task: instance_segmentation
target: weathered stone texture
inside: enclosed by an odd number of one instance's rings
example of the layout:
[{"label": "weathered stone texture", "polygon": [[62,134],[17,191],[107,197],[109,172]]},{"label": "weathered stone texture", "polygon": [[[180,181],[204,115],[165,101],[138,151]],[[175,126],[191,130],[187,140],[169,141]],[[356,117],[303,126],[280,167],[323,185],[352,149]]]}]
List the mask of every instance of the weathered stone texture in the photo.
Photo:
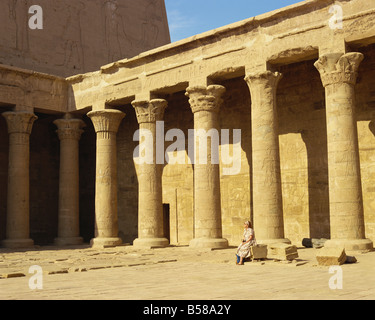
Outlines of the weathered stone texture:
[{"label": "weathered stone texture", "polygon": [[294,243],[299,243],[305,237],[330,237],[329,216],[328,173],[327,153],[326,120],[324,104],[325,100],[324,93],[317,70],[313,66],[314,60],[306,62],[289,65],[280,68],[284,78],[280,81],[277,100],[279,112],[281,172],[283,191],[283,201],[286,237]]},{"label": "weathered stone texture", "polygon": [[[170,243],[177,244],[188,245],[190,241],[194,238],[194,202],[193,167],[188,157],[187,150],[179,154],[186,160],[185,164],[165,164],[163,171],[163,204],[170,204]],[[193,115],[188,100],[184,92],[178,92],[170,97],[168,107],[165,112],[165,134],[171,129],[177,128],[183,131],[186,139],[186,149],[188,141],[188,130],[194,127],[193,120]],[[173,142],[165,141],[165,146],[166,150]]]},{"label": "weathered stone texture", "polygon": [[[205,137],[205,142],[200,137],[198,131],[201,130],[206,134],[212,129],[217,133],[221,130],[219,120],[219,114],[223,101],[222,97],[226,90],[222,85],[211,85],[209,86],[194,86],[186,88],[186,94],[189,98],[189,103],[194,115],[194,127],[195,131],[194,142],[195,161],[194,168],[194,224],[195,228],[194,237],[190,243],[191,247],[201,247],[224,248],[228,246],[228,240],[222,237],[221,193],[220,188],[220,167],[218,161],[211,156],[215,153],[215,145],[210,143],[214,139]],[[204,157],[201,151],[201,143],[206,144],[205,148],[206,152]]]},{"label": "weathered stone texture", "polygon": [[7,191],[8,169],[8,154],[9,150],[8,141],[7,127],[5,119],[2,117],[0,117],[0,163],[0,200],[1,198],[0,205],[0,239],[4,239],[6,230],[6,215]]},{"label": "weathered stone texture", "polygon": [[268,247],[268,251],[269,257],[276,260],[291,261],[299,257],[297,249],[297,247],[293,245],[289,245],[284,243],[276,243],[274,244],[270,244]]},{"label": "weathered stone texture", "polygon": [[121,123],[117,137],[117,152],[118,174],[118,203],[119,235],[122,239],[124,243],[132,243],[137,238],[138,232],[138,182],[136,170],[136,166],[133,160],[133,154],[138,142],[133,140],[133,136],[137,129],[139,128],[134,110],[131,105],[127,105],[121,110],[127,115]]},{"label": "weathered stone texture", "polygon": [[[243,77],[221,82],[226,87],[227,91],[224,95],[224,101],[220,118],[221,128],[230,130],[230,155],[233,155],[233,129],[241,129],[241,169],[239,173],[235,175],[224,175],[221,169],[221,194],[223,229],[223,237],[227,239],[232,244],[236,244],[242,236],[243,231],[242,228],[243,222],[252,219],[251,174],[250,170],[252,158],[251,153],[251,110],[249,107],[251,103],[249,91]],[[226,167],[222,163],[221,168]]]},{"label": "weathered stone texture", "polygon": [[79,181],[79,187],[80,203],[79,201],[80,234],[83,238],[85,243],[88,243],[95,235],[95,187],[96,165],[96,133],[92,122],[89,117],[86,115],[81,117],[85,124],[85,130],[80,140],[79,157],[79,172],[80,176]]},{"label": "weathered stone texture", "polygon": [[[57,237],[58,155],[59,140],[52,122],[68,111],[82,117],[87,126],[80,142],[80,235],[87,241],[94,236],[95,165],[96,151],[96,136],[93,125],[86,115],[91,110],[96,113],[109,109],[121,110],[127,114],[118,131],[117,142],[111,141],[112,159],[117,159],[117,173],[100,181],[114,188],[110,193],[118,198],[118,203],[105,205],[112,208],[113,214],[102,220],[105,229],[113,229],[122,242],[131,243],[143,232],[169,238],[171,244],[189,244],[198,238],[227,239],[231,245],[237,245],[242,235],[243,221],[254,221],[256,240],[287,241],[300,245],[303,238],[335,240],[327,244],[340,245],[350,243],[351,248],[370,247],[375,236],[375,190],[373,186],[375,177],[375,62],[374,3],[364,0],[334,2],[344,8],[344,29],[334,31],[328,26],[329,10],[334,1],[308,0],[289,7],[140,54],[136,57],[121,60],[94,68],[95,72],[75,75],[66,79],[7,66],[0,66],[0,104],[3,111],[26,111],[38,114],[31,137],[31,185],[39,180],[45,185],[31,189],[31,236],[39,243]],[[146,174],[133,162],[133,152],[138,143],[133,140],[133,134],[144,121],[151,130],[158,118],[136,112],[131,104],[133,100],[150,101],[165,100],[169,107],[164,111],[165,133],[170,129],[181,129],[187,140],[189,128],[230,129],[232,139],[234,129],[241,129],[240,173],[228,176],[223,174],[224,164],[193,165],[188,162],[176,165],[168,164],[161,168],[150,167]],[[8,163],[9,143],[5,121],[0,119],[0,153],[3,157],[0,175],[0,190],[7,192]],[[68,46],[69,57],[64,67],[71,75],[83,72],[82,65],[72,69],[80,54],[70,55]],[[0,240],[6,238],[6,205],[1,202],[0,210]],[[118,53],[102,41],[93,41],[103,49],[100,54],[117,58]],[[222,88],[222,104],[218,104],[211,88]],[[234,152],[234,141],[222,143],[219,149]],[[99,140],[114,136],[114,131],[98,131]],[[15,40],[11,24],[2,36]],[[144,203],[146,194],[157,194],[157,200]],[[55,57],[61,62],[62,48],[56,45]],[[103,206],[101,194],[97,196],[97,209]],[[85,8],[66,15],[84,15]],[[54,59],[50,65],[44,65],[53,75]],[[156,32],[150,17],[150,32]],[[187,159],[187,149],[179,152]],[[84,68],[91,59],[84,57]],[[166,141],[165,149],[175,142]],[[26,57],[24,66],[33,61]],[[98,31],[93,40],[102,36]],[[104,7],[110,9],[111,0]],[[47,228],[50,234],[42,235]],[[76,46],[73,38],[71,48]]]},{"label": "weathered stone texture", "polygon": [[56,245],[78,245],[83,243],[83,239],[80,237],[79,220],[79,143],[85,124],[82,120],[75,118],[70,114],[66,114],[63,119],[54,120],[54,124],[58,127],[57,133],[60,141],[60,160],[59,183],[59,202],[58,225],[58,236],[55,240]]},{"label": "weathered stone texture", "polygon": [[342,248],[324,248],[320,249],[317,249],[316,254],[316,258],[319,265],[326,266],[336,266],[344,264],[346,262],[347,258],[345,250]]},{"label": "weathered stone texture", "polygon": [[51,244],[57,235],[58,219],[59,165],[59,139],[56,131],[56,127],[52,122],[58,118],[53,115],[44,115],[37,112],[38,120],[34,124],[30,140],[30,235],[36,244],[43,245]]},{"label": "weathered stone texture", "polygon": [[256,259],[254,260],[261,259],[267,259],[268,253],[268,249],[267,245],[256,245],[251,247],[251,259]]},{"label": "weathered stone texture", "polygon": [[169,43],[170,39],[164,2],[160,0],[104,0],[94,0],[88,1],[66,0],[54,2],[43,0],[33,3],[39,5],[43,10],[43,30],[31,30],[28,26],[29,19],[32,15],[28,13],[29,7],[33,4],[25,0],[6,0],[0,2],[0,26],[2,30],[0,37],[0,45],[2,49],[0,53],[0,63],[10,65],[61,76],[68,76],[98,70],[102,65],[122,59],[132,57],[144,51]]},{"label": "weathered stone texture", "polygon": [[123,112],[116,110],[102,110],[98,111],[93,111],[88,114],[94,125],[97,136],[96,165],[95,207],[95,237],[91,241],[92,246],[104,247],[118,245],[122,243],[122,239],[118,237],[119,233],[118,226],[118,205],[117,201],[118,197],[117,190],[117,133],[121,122],[125,116]]},{"label": "weathered stone texture", "polygon": [[373,89],[375,85],[375,51],[372,45],[360,51],[365,55],[365,59],[361,64],[359,70],[360,75],[356,85],[357,117],[358,134],[362,184],[365,224],[366,238],[375,239],[375,188],[374,190],[375,169],[375,93]]},{"label": "weathered stone texture", "polygon": [[[141,139],[147,139],[147,136],[142,137],[144,131],[148,132],[150,141],[147,145],[150,156],[148,160],[138,164],[137,171],[139,193],[138,204],[138,238],[133,241],[135,246],[146,247],[164,247],[169,244],[169,240],[164,237],[163,222],[162,182],[162,172],[163,166],[158,158],[157,146],[160,144],[157,138],[157,130],[158,123],[163,121],[165,110],[168,104],[166,100],[162,99],[154,99],[150,100],[134,100],[132,104],[136,112],[140,133],[139,140],[141,144]],[[143,153],[148,152],[145,150],[139,150],[139,155],[134,155],[135,159],[144,156]]]}]

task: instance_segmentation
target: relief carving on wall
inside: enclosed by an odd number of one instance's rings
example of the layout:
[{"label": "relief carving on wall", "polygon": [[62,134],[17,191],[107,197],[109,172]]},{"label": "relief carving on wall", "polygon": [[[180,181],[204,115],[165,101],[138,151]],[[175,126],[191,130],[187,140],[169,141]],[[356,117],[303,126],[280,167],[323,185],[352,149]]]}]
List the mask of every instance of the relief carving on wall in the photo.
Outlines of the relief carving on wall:
[{"label": "relief carving on wall", "polygon": [[67,68],[70,69],[84,70],[84,55],[82,43],[81,13],[85,9],[85,5],[83,1],[78,1],[64,6],[65,14],[64,25],[62,37],[63,41],[64,59],[62,65]]},{"label": "relief carving on wall", "polygon": [[114,62],[125,58],[125,51],[128,47],[132,47],[132,43],[127,34],[126,26],[124,22],[123,18],[119,11],[119,7],[116,0],[110,0],[105,2],[103,6],[104,18],[105,42],[107,47],[108,61]]},{"label": "relief carving on wall", "polygon": [[28,21],[28,0],[8,0],[9,10],[9,18],[13,21],[15,28],[15,48],[22,53],[25,53],[29,51],[29,37],[28,30],[29,32]]},{"label": "relief carving on wall", "polygon": [[144,20],[142,24],[142,40],[141,47],[155,47],[158,39],[159,31],[159,27],[157,24],[158,19],[161,21],[162,16],[160,12],[160,0],[150,0],[146,6],[144,16]]},{"label": "relief carving on wall", "polygon": [[[0,0],[0,63],[16,66],[22,68],[65,77],[82,73],[94,71],[109,63],[132,57],[142,52],[162,44],[169,43],[169,33],[159,29],[166,17],[163,11],[164,5],[160,0],[61,0],[57,1],[41,0],[34,2],[30,0]],[[36,20],[36,13],[31,10],[34,5],[40,7],[42,14],[42,19]],[[37,20],[43,28],[33,28]]]}]

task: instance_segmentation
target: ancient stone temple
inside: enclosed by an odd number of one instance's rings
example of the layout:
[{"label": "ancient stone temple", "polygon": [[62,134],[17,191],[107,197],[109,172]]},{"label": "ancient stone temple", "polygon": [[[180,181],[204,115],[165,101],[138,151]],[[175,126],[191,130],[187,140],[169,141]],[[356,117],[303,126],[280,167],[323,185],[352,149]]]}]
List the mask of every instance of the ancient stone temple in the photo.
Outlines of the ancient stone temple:
[{"label": "ancient stone temple", "polygon": [[[0,69],[0,191],[0,238],[4,247],[24,247],[40,244],[64,245],[86,243],[101,247],[128,244],[143,247],[163,247],[169,244],[221,249],[239,242],[244,221],[252,220],[258,243],[291,242],[300,245],[303,238],[327,238],[326,246],[343,247],[349,250],[371,250],[375,234],[375,3],[365,0],[309,0],[170,44],[166,23],[165,7],[162,1],[137,1],[138,10],[132,6],[134,1],[92,1],[75,9],[79,2],[54,9],[65,15],[64,24],[52,29],[58,44],[38,49],[31,38],[41,42],[46,37],[34,30],[25,36],[20,29],[8,26],[7,35],[1,34]],[[196,138],[199,132],[206,132],[206,149],[201,148],[205,141]],[[44,13],[45,25],[51,5],[46,2]],[[5,5],[15,6],[25,2],[8,0]],[[87,29],[87,21],[95,21],[95,30]],[[5,10],[8,18],[16,19],[14,11]],[[102,15],[95,11],[102,5]]]}]

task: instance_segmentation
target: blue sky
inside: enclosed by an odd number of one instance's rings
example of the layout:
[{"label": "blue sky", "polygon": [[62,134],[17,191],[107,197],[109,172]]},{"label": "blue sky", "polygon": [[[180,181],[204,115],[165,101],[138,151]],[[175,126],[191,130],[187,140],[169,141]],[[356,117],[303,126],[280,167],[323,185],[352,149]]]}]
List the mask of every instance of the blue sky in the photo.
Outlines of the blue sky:
[{"label": "blue sky", "polygon": [[170,29],[171,37],[172,42],[176,41],[207,31],[258,15],[267,12],[287,6],[296,3],[303,1],[301,0],[165,0]]}]

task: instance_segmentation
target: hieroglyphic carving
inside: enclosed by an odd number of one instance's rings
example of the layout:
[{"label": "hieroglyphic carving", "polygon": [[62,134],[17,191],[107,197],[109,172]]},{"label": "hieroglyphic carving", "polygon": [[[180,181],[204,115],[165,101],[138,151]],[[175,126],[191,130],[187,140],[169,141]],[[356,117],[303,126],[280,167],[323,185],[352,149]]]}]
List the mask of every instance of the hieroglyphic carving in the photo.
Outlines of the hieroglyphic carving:
[{"label": "hieroglyphic carving", "polygon": [[[1,0],[0,5],[0,63],[17,67],[65,77],[97,70],[102,66],[115,61],[132,57],[142,52],[170,42],[164,5],[162,1],[150,3],[150,0],[92,0],[88,1],[82,0],[40,1],[36,3],[29,0]],[[43,11],[43,29],[33,29],[33,22],[36,16],[29,12],[33,5],[38,5]],[[148,17],[153,18],[152,22],[147,21]],[[144,16],[147,10],[148,16]]]},{"label": "hieroglyphic carving", "polygon": [[159,32],[159,26],[155,23],[158,18],[160,19],[161,15],[158,11],[160,11],[160,0],[149,0],[149,2],[145,8],[144,21],[142,25],[142,41],[141,46],[155,47],[158,38]]},{"label": "hieroglyphic carving", "polygon": [[67,5],[65,11],[66,9],[67,18],[64,30],[62,37],[64,42],[63,44],[64,48],[64,59],[63,66],[79,70],[84,69],[84,58],[82,42],[81,14],[81,13],[85,8],[85,4],[81,1],[75,2],[77,3]]},{"label": "hieroglyphic carving", "polygon": [[116,61],[124,58],[125,54],[123,46],[127,47],[132,46],[132,42],[126,33],[126,27],[123,20],[122,16],[119,12],[119,8],[117,0],[110,0],[105,2],[103,6],[104,16],[104,21],[105,39],[107,47],[108,53],[108,61]]},{"label": "hieroglyphic carving", "polygon": [[9,0],[9,16],[11,20],[13,20],[15,27],[16,32],[15,33],[15,48],[21,52],[27,52],[29,51],[28,18],[28,0]]}]

